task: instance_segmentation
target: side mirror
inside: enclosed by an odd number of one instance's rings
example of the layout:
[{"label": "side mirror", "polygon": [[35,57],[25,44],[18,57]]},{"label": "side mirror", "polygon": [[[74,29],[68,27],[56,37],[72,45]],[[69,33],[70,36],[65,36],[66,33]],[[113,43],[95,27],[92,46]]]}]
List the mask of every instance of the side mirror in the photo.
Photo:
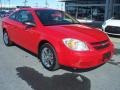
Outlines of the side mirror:
[{"label": "side mirror", "polygon": [[25,22],[26,28],[36,27],[35,26],[37,25],[33,22]]}]

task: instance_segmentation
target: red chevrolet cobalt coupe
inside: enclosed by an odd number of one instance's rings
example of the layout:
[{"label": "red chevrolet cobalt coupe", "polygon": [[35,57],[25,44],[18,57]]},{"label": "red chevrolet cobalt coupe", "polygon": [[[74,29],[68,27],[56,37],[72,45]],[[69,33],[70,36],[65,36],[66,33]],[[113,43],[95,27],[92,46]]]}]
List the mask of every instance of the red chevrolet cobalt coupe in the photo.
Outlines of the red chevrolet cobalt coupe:
[{"label": "red chevrolet cobalt coupe", "polygon": [[106,34],[99,30],[86,26],[82,25],[75,19],[66,13],[62,11],[50,9],[43,9],[29,8],[25,8],[15,11],[14,13],[7,17],[3,19],[2,25],[3,29],[3,39],[6,46],[9,46],[15,43],[28,50],[38,55],[42,64],[45,68],[49,70],[53,70],[57,69],[60,65],[63,65],[69,67],[80,69],[85,69],[98,66],[105,63],[106,62],[111,58],[113,54],[114,48],[112,43]]}]

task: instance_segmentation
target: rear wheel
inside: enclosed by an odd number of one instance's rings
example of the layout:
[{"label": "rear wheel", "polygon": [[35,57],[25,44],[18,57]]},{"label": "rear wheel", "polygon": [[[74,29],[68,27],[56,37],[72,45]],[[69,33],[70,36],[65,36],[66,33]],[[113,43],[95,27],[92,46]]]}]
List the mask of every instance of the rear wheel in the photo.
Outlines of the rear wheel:
[{"label": "rear wheel", "polygon": [[7,31],[3,31],[3,40],[5,45],[7,46],[11,46],[13,44],[8,35]]},{"label": "rear wheel", "polygon": [[40,49],[39,56],[42,64],[46,69],[51,71],[55,70],[59,68],[59,65],[57,61],[57,56],[55,50],[50,44],[46,43],[44,44],[40,47]]}]

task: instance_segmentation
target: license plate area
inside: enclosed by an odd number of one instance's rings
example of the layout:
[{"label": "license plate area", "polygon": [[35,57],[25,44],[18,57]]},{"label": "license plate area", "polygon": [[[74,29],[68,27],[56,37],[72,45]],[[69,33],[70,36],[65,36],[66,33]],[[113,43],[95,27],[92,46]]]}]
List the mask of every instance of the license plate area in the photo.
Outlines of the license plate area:
[{"label": "license plate area", "polygon": [[106,52],[108,53],[103,54],[103,61],[104,61],[110,58],[111,56],[111,52]]}]

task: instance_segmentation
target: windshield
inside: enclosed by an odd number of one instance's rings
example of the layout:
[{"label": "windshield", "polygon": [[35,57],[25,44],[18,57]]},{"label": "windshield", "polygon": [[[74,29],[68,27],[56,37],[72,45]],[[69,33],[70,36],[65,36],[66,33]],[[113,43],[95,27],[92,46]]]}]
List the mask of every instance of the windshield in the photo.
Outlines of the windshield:
[{"label": "windshield", "polygon": [[62,11],[56,10],[37,10],[36,13],[43,25],[58,25],[71,24],[78,24],[79,22],[75,19],[66,13]]}]

